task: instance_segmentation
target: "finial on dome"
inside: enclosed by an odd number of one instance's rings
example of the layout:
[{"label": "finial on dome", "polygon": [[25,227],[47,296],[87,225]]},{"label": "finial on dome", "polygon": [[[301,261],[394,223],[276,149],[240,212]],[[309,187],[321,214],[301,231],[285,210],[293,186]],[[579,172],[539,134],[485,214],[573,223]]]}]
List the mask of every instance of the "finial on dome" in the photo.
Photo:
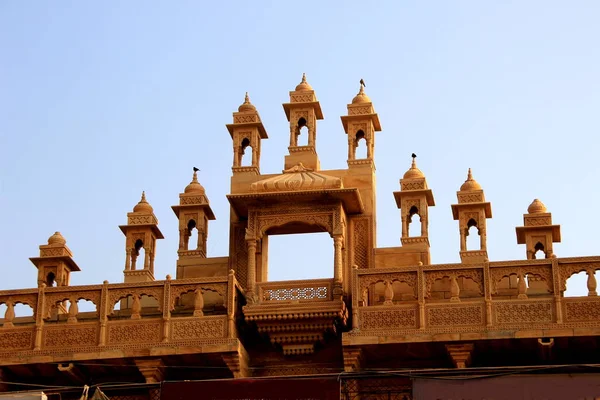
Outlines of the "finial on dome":
[{"label": "finial on dome", "polygon": [[532,203],[529,206],[527,210],[529,214],[543,213],[547,213],[547,209],[545,205],[538,199],[534,199]]},{"label": "finial on dome", "polygon": [[53,235],[48,238],[48,244],[51,245],[64,245],[66,244],[66,240],[62,235],[60,232],[56,231]]},{"label": "finial on dome", "polygon": [[408,179],[423,178],[425,177],[423,173],[417,168],[416,161],[416,154],[412,153],[412,161],[410,169],[404,174],[403,179]]},{"label": "finial on dome", "polygon": [[152,213],[153,209],[151,205],[147,202],[145,194],[145,191],[143,191],[141,196],[141,200],[134,206],[133,211],[134,212],[143,212]]},{"label": "finial on dome", "polygon": [[480,184],[476,181],[474,179],[472,175],[472,171],[470,167],[468,170],[468,174],[467,179],[460,187],[460,191],[469,191],[480,190],[482,189]]},{"label": "finial on dome", "polygon": [[186,187],[183,193],[200,192],[204,193],[205,191],[204,187],[199,183],[197,176],[197,172],[201,170],[195,167],[193,169],[193,177],[191,182]]},{"label": "finial on dome", "polygon": [[357,95],[353,98],[352,103],[352,104],[363,103],[367,103],[371,102],[371,100],[365,93],[364,88],[365,86],[363,81],[361,78],[361,82],[359,91]]},{"label": "finial on dome", "polygon": [[312,90],[312,89],[311,85],[307,82],[306,75],[307,74],[303,73],[301,83],[296,86],[295,90],[298,91],[303,91]]},{"label": "finial on dome", "polygon": [[245,99],[243,104],[239,106],[238,110],[239,112],[248,111],[256,111],[256,108],[250,101],[248,92],[246,92],[245,95]]}]

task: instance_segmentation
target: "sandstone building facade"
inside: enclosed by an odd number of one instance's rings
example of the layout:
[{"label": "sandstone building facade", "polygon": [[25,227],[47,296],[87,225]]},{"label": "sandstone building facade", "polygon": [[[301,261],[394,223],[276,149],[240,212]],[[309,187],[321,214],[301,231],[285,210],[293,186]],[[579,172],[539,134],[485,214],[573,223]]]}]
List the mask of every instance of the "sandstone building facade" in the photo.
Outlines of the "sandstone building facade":
[{"label": "sandstone building facade", "polygon": [[[403,228],[400,247],[376,248],[376,184],[374,163],[375,137],[382,128],[373,104],[362,86],[340,119],[348,139],[348,169],[321,170],[317,149],[318,123],[324,116],[315,92],[304,76],[283,106],[289,125],[289,145],[282,174],[260,174],[261,142],[269,137],[255,107],[247,96],[228,126],[233,148],[231,187],[229,254],[224,257],[207,257],[206,247],[210,221],[215,219],[207,194],[195,173],[172,208],[179,221],[179,247],[175,276],[161,280],[154,276],[154,257],[163,235],[145,193],[127,216],[127,224],[120,226],[125,238],[124,282],[71,287],[70,274],[80,269],[60,232],[54,233],[31,260],[39,271],[37,288],[0,292],[0,304],[7,306],[0,327],[0,379],[3,390],[25,389],[18,382],[69,387],[120,382],[147,384],[136,388],[131,398],[161,397],[155,384],[169,381],[312,376],[315,380],[334,375],[342,398],[383,398],[393,392],[399,399],[413,396],[411,381],[401,374],[369,393],[371,371],[432,371],[453,376],[484,371],[516,371],[521,367],[591,364],[599,358],[600,310],[594,274],[600,267],[600,257],[559,258],[553,253],[553,244],[561,240],[560,229],[542,202],[534,199],[523,216],[523,226],[516,228],[517,243],[525,246],[522,260],[490,261],[487,252],[486,220],[492,217],[492,207],[470,169],[457,194],[457,202],[450,207],[460,235],[460,264],[430,264],[428,208],[435,206],[434,194],[414,157],[394,194]],[[267,279],[269,238],[274,235],[326,232],[332,237],[333,279],[271,282]],[[588,296],[565,298],[567,278],[582,271],[587,273]],[[32,318],[15,317],[14,306],[21,303],[33,307]],[[96,311],[78,311],[78,300],[92,301]],[[478,249],[467,249],[467,236],[478,235]],[[366,158],[357,158],[357,145],[366,145]],[[252,149],[250,162],[243,164],[243,154]],[[122,387],[114,389],[114,396],[124,396]],[[299,145],[301,135],[307,135],[306,145]],[[419,219],[419,231],[411,224]]]}]

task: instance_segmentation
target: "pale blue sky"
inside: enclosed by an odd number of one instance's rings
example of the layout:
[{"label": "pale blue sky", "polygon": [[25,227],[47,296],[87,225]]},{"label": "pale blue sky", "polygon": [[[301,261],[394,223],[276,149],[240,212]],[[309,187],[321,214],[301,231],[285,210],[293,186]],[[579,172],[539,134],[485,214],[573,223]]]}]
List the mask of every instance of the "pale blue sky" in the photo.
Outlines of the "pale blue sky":
[{"label": "pale blue sky", "polygon": [[[117,226],[126,222],[126,217],[144,189],[166,237],[157,245],[156,278],[175,273],[178,223],[170,207],[191,178],[191,166],[197,166],[217,218],[210,226],[209,256],[228,254],[228,194],[232,152],[231,139],[225,127],[247,90],[260,113],[270,138],[263,142],[261,172],[279,173],[288,144],[288,125],[281,105],[305,72],[320,101],[326,119],[318,124],[317,148],[323,169],[346,168],[347,145],[340,119],[363,77],[383,127],[376,140],[378,247],[399,246],[400,218],[392,195],[414,152],[437,201],[429,213],[433,263],[458,262],[458,226],[449,210],[470,166],[492,204],[494,218],[488,222],[488,246],[491,260],[525,258],[525,249],[517,245],[514,227],[522,224],[522,215],[535,196],[541,198],[562,228],[563,243],[554,247],[558,256],[595,255],[598,251],[598,134],[600,126],[600,23],[600,3],[593,1],[466,1],[408,2],[403,1],[203,2],[199,1],[57,2],[0,2],[0,251],[1,289],[36,286],[36,269],[28,260],[56,229],[62,232],[83,271],[73,275],[72,284],[121,282],[124,263],[124,238]],[[300,247],[271,246],[271,268],[292,277],[330,275],[332,267],[302,258],[323,254],[331,260],[331,239],[319,238],[320,250],[311,253]],[[294,256],[291,264],[281,266],[282,254]]]}]

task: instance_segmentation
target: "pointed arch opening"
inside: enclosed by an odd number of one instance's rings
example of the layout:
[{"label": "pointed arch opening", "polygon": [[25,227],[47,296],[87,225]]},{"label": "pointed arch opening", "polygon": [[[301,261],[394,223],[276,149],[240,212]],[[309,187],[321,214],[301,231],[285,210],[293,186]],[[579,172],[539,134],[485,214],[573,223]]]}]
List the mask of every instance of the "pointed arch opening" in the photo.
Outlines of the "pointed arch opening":
[{"label": "pointed arch opening", "polygon": [[542,259],[546,258],[545,250],[544,246],[541,242],[537,242],[535,246],[534,245],[534,250],[533,259]]},{"label": "pointed arch opening", "polygon": [[240,156],[240,166],[252,166],[253,164],[253,153],[254,149],[252,147],[249,139],[248,138],[244,138],[241,143]]},{"label": "pointed arch opening", "polygon": [[298,120],[297,125],[297,146],[307,146],[309,141],[309,130],[308,128],[306,118],[302,117]]},{"label": "pointed arch opening", "polygon": [[49,287],[57,286],[57,285],[55,272],[49,272],[46,277],[46,281],[45,282],[48,288]]},{"label": "pointed arch opening", "polygon": [[134,270],[139,269],[143,269],[144,267],[145,253],[144,244],[141,239],[137,239],[132,250],[131,259],[131,269]]},{"label": "pointed arch opening", "polygon": [[409,237],[418,237],[422,236],[421,233],[421,217],[419,211],[417,207],[413,205],[409,210],[408,221],[408,226],[407,228]]},{"label": "pointed arch opening", "polygon": [[196,222],[193,218],[188,221],[187,227],[186,250],[195,249],[197,249],[198,245],[198,231]]},{"label": "pointed arch opening", "polygon": [[479,229],[475,220],[471,218],[467,223],[466,234],[466,247],[467,251],[476,250],[480,250]]},{"label": "pointed arch opening", "polygon": [[367,142],[365,136],[365,134],[363,130],[359,130],[356,134],[355,136],[355,140],[354,144],[355,148],[355,159],[367,159],[368,157],[367,146]]}]

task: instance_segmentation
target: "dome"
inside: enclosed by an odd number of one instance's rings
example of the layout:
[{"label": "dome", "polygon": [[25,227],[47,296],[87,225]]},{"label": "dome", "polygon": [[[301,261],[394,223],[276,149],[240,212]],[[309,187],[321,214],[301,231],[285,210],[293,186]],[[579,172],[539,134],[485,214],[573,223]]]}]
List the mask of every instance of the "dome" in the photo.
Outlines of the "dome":
[{"label": "dome", "polygon": [[251,104],[248,94],[246,91],[245,100],[243,104],[239,106],[238,110],[239,112],[256,111],[256,107],[255,106]]},{"label": "dome", "polygon": [[301,83],[296,86],[295,91],[308,91],[313,90],[312,86],[306,81],[306,76],[303,72],[302,80]]},{"label": "dome", "polygon": [[184,190],[184,193],[200,193],[204,194],[205,190],[203,186],[198,182],[197,176],[197,172],[198,171],[194,170],[193,177],[192,181],[188,184]]},{"label": "dome", "polygon": [[471,191],[482,190],[481,186],[478,182],[473,179],[471,170],[469,167],[467,180],[461,185],[460,190],[461,191]]},{"label": "dome", "polygon": [[66,240],[65,239],[60,232],[56,231],[53,235],[48,238],[48,244],[51,245],[64,245],[66,244]]},{"label": "dome", "polygon": [[145,192],[142,192],[142,196],[140,201],[134,206],[133,211],[133,212],[137,212],[152,213],[153,209],[151,205],[146,201]]},{"label": "dome", "polygon": [[364,87],[362,84],[361,86],[358,94],[353,98],[352,103],[353,104],[370,103],[371,99],[364,93]]},{"label": "dome", "polygon": [[534,199],[532,203],[529,206],[527,210],[529,214],[543,213],[547,213],[547,209],[545,205],[538,199]]},{"label": "dome", "polygon": [[408,179],[425,178],[425,176],[422,172],[422,171],[417,168],[416,163],[416,159],[413,157],[411,168],[404,174],[403,179]]}]

